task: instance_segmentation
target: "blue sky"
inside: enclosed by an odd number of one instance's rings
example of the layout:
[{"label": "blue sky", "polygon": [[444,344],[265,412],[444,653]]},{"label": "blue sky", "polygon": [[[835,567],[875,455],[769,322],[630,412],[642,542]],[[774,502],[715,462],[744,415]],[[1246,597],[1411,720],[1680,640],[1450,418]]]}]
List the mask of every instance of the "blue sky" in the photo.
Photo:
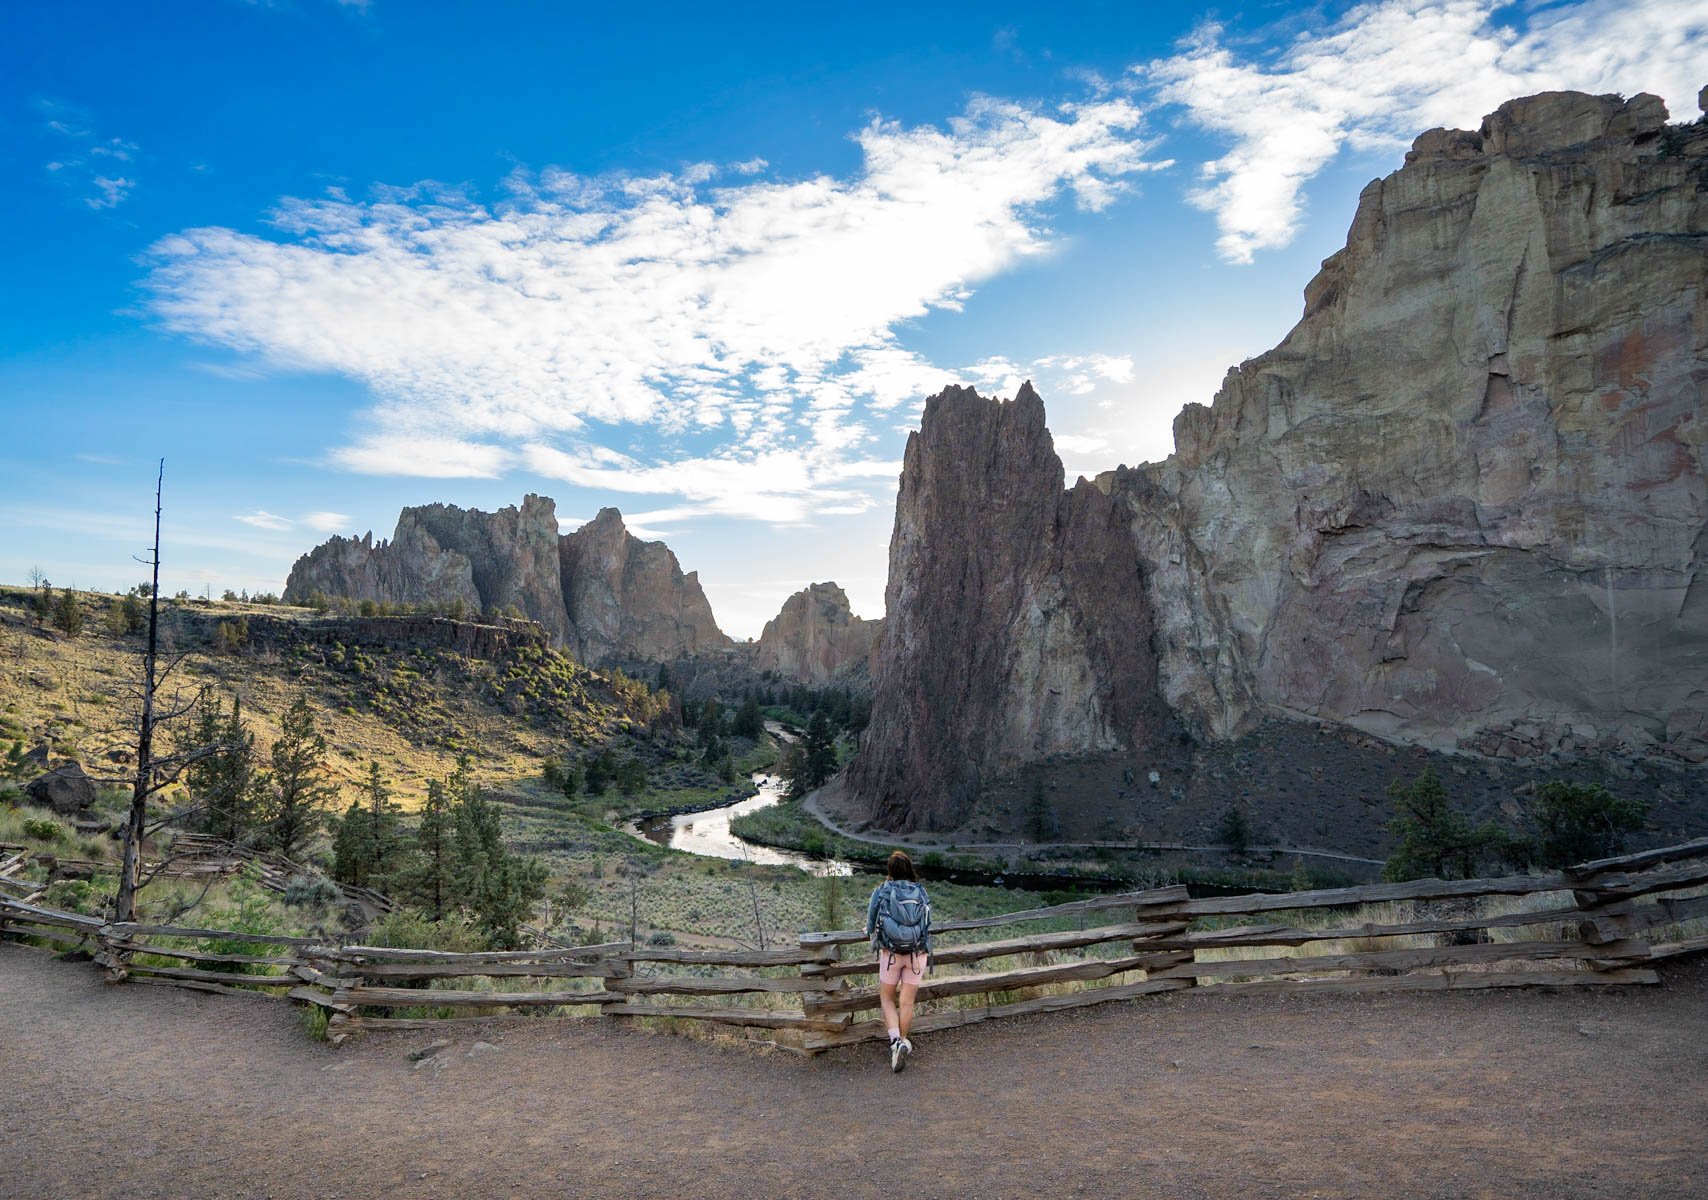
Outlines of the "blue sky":
[{"label": "blue sky", "polygon": [[1685,120],[1708,73],[1708,5],[1695,0],[1504,4],[1458,0],[1208,7],[1119,4],[790,7],[671,5],[590,13],[565,4],[189,0],[166,6],[18,2],[0,11],[0,166],[8,201],[0,244],[0,397],[9,437],[0,448],[0,580],[22,581],[37,564],[57,583],[119,589],[140,576],[155,458],[167,456],[166,585],[278,590],[294,557],[332,532],[388,535],[401,505],[439,500],[491,509],[535,491],[555,497],[565,530],[615,504],[642,535],[664,537],[702,581],[726,630],[752,637],[789,593],[816,579],[842,582],[862,615],[879,613],[900,452],[925,395],[954,380],[1002,394],[1035,379],[1070,476],[1166,455],[1171,418],[1186,401],[1208,402],[1226,369],[1284,336],[1315,266],[1341,244],[1360,187],[1398,166],[1412,136],[1433,125],[1471,126],[1506,97],[1554,88],[1657,93]]}]

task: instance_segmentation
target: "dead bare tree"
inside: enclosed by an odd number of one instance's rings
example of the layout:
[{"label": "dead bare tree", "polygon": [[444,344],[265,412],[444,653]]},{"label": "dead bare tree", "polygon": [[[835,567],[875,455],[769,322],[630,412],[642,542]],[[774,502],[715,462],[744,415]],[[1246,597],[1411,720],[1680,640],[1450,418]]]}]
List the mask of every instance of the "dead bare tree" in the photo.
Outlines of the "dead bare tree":
[{"label": "dead bare tree", "polygon": [[166,755],[157,755],[153,744],[158,727],[189,714],[203,700],[204,690],[197,690],[186,699],[180,693],[164,709],[157,703],[161,686],[186,656],[180,655],[162,671],[159,666],[160,639],[159,616],[160,530],[162,506],[164,462],[161,458],[157,478],[154,536],[151,557],[143,562],[151,568],[146,650],[137,695],[140,708],[131,801],[122,837],[121,868],[113,920],[124,923],[135,920],[137,892],[168,864],[163,860],[145,877],[142,871],[142,853],[147,836],[170,821],[183,818],[185,812],[174,812],[150,825],[148,818],[149,801],[164,789],[174,784],[189,766],[221,750],[221,744],[194,746]]}]

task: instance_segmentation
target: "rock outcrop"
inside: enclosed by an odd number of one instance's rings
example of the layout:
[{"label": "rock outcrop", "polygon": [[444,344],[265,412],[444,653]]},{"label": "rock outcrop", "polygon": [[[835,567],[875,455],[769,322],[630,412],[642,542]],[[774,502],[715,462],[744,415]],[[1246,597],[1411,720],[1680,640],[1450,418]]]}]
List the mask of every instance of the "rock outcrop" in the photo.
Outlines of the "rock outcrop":
[{"label": "rock outcrop", "polygon": [[1150,635],[1155,622],[1124,506],[1086,482],[1064,492],[1062,468],[1045,425],[1043,403],[1028,383],[1011,402],[982,399],[970,388],[951,387],[928,401],[920,428],[907,442],[891,547],[884,628],[874,660],[873,711],[862,750],[850,770],[849,785],[880,826],[893,829],[944,828],[958,823],[987,781],[1024,763],[1053,755],[1141,746],[1168,734],[1173,721],[1160,699]]},{"label": "rock outcrop", "polygon": [[833,582],[813,584],[788,598],[777,616],[767,623],[752,651],[755,670],[768,671],[814,686],[821,686],[848,675],[871,657],[883,621],[854,617],[846,593]]},{"label": "rock outcrop", "polygon": [[684,574],[674,553],[662,542],[645,542],[628,533],[617,508],[603,508],[593,521],[561,539],[559,550],[562,590],[573,622],[575,646],[583,661],[635,660],[667,662],[729,647],[732,641],[720,631],[695,572]]},{"label": "rock outcrop", "polygon": [[1347,241],[1306,289],[1304,317],[1279,347],[1232,370],[1211,406],[1188,405],[1175,422],[1176,453],[1160,463],[1114,470],[1065,494],[1031,389],[1002,407],[953,389],[932,400],[908,450],[892,545],[886,632],[877,655],[872,728],[847,781],[862,809],[892,828],[943,827],[965,812],[969,786],[1012,763],[1136,744],[1169,714],[1200,740],[1237,738],[1267,720],[1305,717],[1424,747],[1520,758],[1548,753],[1615,752],[1694,764],[1708,759],[1708,419],[1702,400],[1708,367],[1708,122],[1669,127],[1658,99],[1555,93],[1508,102],[1475,132],[1434,130],[1419,136],[1402,169],[1363,190]]},{"label": "rock outcrop", "polygon": [[297,560],[286,584],[285,599],[298,603],[318,593],[347,599],[463,607],[471,613],[515,610],[544,627],[554,642],[572,649],[584,661],[668,661],[732,644],[718,629],[695,573],[683,574],[673,553],[661,542],[644,542],[627,532],[616,509],[603,509],[596,519],[570,535],[560,535],[552,499],[529,494],[520,506],[488,513],[441,503],[403,509],[391,541],[335,537]]}]

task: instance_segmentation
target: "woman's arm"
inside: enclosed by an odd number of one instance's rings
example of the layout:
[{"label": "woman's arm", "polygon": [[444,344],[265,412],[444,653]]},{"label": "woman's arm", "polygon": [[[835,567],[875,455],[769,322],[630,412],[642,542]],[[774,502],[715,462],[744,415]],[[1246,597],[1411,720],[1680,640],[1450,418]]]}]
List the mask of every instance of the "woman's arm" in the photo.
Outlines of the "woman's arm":
[{"label": "woman's arm", "polygon": [[881,885],[879,889],[875,888],[869,900],[865,926],[865,931],[868,938],[874,936],[876,916],[878,907],[878,895]]}]

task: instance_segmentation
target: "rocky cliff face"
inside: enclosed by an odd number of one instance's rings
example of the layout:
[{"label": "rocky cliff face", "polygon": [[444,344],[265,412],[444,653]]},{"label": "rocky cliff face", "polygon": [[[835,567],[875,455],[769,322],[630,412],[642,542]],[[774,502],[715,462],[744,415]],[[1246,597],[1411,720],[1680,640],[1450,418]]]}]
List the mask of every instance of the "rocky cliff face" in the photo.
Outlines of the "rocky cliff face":
[{"label": "rocky cliff face", "polygon": [[921,429],[908,440],[891,547],[884,630],[875,656],[873,712],[863,749],[850,770],[849,785],[879,824],[896,829],[941,828],[956,824],[988,781],[1027,762],[1057,754],[1143,746],[1168,733],[1172,722],[1159,694],[1150,637],[1155,622],[1124,507],[1084,481],[1066,492],[1039,396],[1029,384],[1009,403],[980,398],[972,389],[952,387],[927,402]]},{"label": "rocky cliff face", "polygon": [[1617,746],[1703,760],[1708,744],[1708,487],[1704,474],[1708,256],[1708,127],[1667,127],[1659,100],[1555,93],[1507,103],[1475,132],[1434,130],[1419,137],[1402,170],[1364,189],[1348,240],[1306,290],[1306,316],[1278,348],[1233,370],[1210,408],[1189,405],[1175,422],[1177,453],[1161,464],[1113,473],[1099,482],[1127,504],[1164,623],[1159,639],[1167,699],[1195,729],[1217,737],[1245,731],[1267,710],[1326,718],[1431,747],[1512,754]]},{"label": "rocky cliff face", "polygon": [[695,572],[683,573],[673,552],[663,542],[644,542],[628,533],[616,508],[604,508],[593,521],[561,539],[559,553],[563,591],[575,629],[574,640],[584,661],[629,660],[670,661],[729,647],[732,641],[719,630]]},{"label": "rocky cliff face", "polygon": [[881,620],[865,620],[853,615],[845,592],[833,582],[815,583],[787,598],[778,616],[766,624],[752,652],[755,670],[773,672],[815,686],[822,686],[845,674],[870,658],[882,625]]},{"label": "rocky cliff face", "polygon": [[1418,138],[1402,169],[1364,189],[1347,242],[1306,289],[1306,315],[1280,346],[1232,371],[1211,406],[1189,405],[1175,422],[1176,453],[1162,463],[1115,470],[1066,494],[1031,390],[1000,408],[954,389],[932,400],[908,451],[892,545],[887,627],[877,658],[872,729],[847,782],[863,809],[900,829],[953,822],[977,781],[1016,762],[1131,745],[1156,733],[1169,712],[1201,740],[1238,737],[1268,718],[1308,717],[1423,746],[1511,757],[1607,750],[1690,763],[1708,760],[1708,421],[1702,395],[1708,375],[1708,124],[1668,127],[1659,100],[1555,93],[1507,103],[1475,132],[1434,130]]},{"label": "rocky cliff face", "polygon": [[731,645],[716,625],[696,575],[682,573],[673,553],[663,543],[643,542],[626,532],[617,509],[603,509],[596,519],[570,535],[559,535],[553,500],[529,494],[520,506],[489,513],[439,504],[404,509],[391,542],[335,537],[297,560],[286,584],[285,599],[298,602],[318,591],[325,595],[396,603],[463,604],[472,612],[514,607],[544,627],[556,643],[572,647],[583,661],[667,661]]}]

